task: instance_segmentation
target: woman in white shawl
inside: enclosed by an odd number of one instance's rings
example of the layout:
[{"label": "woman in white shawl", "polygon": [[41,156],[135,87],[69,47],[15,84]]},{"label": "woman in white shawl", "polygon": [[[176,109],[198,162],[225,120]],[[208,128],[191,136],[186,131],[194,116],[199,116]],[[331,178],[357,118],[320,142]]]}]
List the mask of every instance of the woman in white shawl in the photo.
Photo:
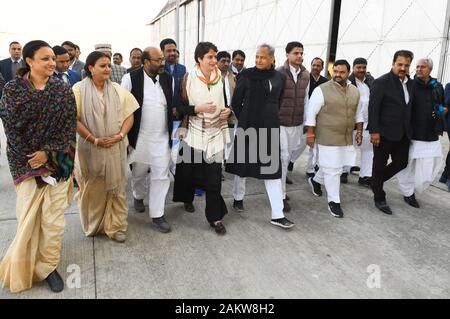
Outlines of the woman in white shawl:
[{"label": "woman in white shawl", "polygon": [[217,67],[217,49],[214,44],[207,42],[202,42],[197,45],[195,52],[196,67],[181,81],[181,96],[177,110],[184,117],[187,128],[187,133],[180,147],[178,164],[176,170],[174,189],[174,202],[193,203],[195,187],[200,187],[206,191],[206,205],[205,212],[207,220],[219,235],[225,235],[226,229],[222,222],[223,217],[227,214],[227,208],[221,194],[222,163],[224,158],[225,145],[230,142],[228,127],[228,121],[231,111],[225,104],[224,89],[220,71]]},{"label": "woman in white shawl", "polygon": [[127,156],[126,152],[128,144],[126,136],[133,124],[133,113],[140,105],[130,93],[109,79],[111,72],[111,58],[104,53],[96,51],[90,54],[86,60],[85,71],[87,75],[86,79],[76,84],[73,88],[77,104],[77,131],[79,135],[75,166],[75,173],[79,188],[77,197],[80,208],[82,228],[87,236],[94,236],[98,234],[105,234],[110,238],[118,242],[124,242],[126,238],[128,210],[125,189],[127,181]]}]

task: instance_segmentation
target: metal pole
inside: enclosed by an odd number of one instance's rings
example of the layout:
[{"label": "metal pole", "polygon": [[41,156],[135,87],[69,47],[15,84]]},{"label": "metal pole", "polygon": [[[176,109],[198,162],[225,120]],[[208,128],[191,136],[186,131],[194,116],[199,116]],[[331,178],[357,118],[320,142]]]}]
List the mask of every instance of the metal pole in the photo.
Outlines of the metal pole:
[{"label": "metal pole", "polygon": [[336,60],[337,45],[339,32],[340,15],[341,9],[341,4],[342,0],[333,0],[331,7],[330,26],[328,44],[327,55],[326,59],[325,72],[326,77],[330,78],[331,76],[332,66]]},{"label": "metal pole", "polygon": [[176,5],[176,34],[175,36],[177,44],[179,45],[180,37],[180,14],[179,16],[180,10],[180,0],[177,0]]},{"label": "metal pole", "polygon": [[450,28],[450,0],[448,0],[447,3],[446,17],[445,20],[444,31],[442,40],[442,44],[439,64],[437,77],[440,82],[441,82],[446,79],[442,78],[448,74],[444,74],[444,70],[448,62],[449,64],[450,62],[450,58],[449,60],[450,53],[448,50],[449,46]]}]

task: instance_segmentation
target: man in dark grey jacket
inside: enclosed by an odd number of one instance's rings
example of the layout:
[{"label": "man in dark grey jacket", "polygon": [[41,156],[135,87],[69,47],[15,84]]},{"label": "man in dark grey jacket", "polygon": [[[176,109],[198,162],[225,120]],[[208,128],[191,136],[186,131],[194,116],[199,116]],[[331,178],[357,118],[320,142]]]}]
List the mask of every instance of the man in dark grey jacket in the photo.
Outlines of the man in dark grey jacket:
[{"label": "man in dark grey jacket", "polygon": [[[390,215],[393,213],[386,201],[386,194],[383,189],[384,182],[388,181],[399,172],[407,167],[411,135],[411,112],[410,101],[412,82],[409,78],[409,69],[414,57],[411,51],[402,50],[395,53],[391,72],[390,72],[375,80],[371,89],[369,105],[369,121],[368,128],[371,135],[371,141],[374,146],[374,156],[372,180],[372,187],[376,207],[384,213]],[[390,156],[392,161],[388,166],[387,163]]]}]

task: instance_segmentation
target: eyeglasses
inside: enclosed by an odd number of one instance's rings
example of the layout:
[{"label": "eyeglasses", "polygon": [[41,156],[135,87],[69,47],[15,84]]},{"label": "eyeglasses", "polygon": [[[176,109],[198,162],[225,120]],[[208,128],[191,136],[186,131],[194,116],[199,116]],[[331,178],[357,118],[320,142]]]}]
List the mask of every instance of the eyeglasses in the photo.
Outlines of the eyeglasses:
[{"label": "eyeglasses", "polygon": [[160,64],[166,61],[166,59],[165,58],[162,58],[158,59],[148,59],[148,60],[156,62]]}]

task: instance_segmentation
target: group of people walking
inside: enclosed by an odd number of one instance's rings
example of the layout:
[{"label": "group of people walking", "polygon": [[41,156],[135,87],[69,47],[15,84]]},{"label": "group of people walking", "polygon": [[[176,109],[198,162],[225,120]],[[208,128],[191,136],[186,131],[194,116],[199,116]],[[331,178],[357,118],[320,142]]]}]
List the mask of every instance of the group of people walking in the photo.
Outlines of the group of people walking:
[{"label": "group of people walking", "polygon": [[[304,46],[298,41],[286,45],[286,63],[275,69],[275,48],[265,43],[256,48],[255,67],[244,68],[245,53],[238,50],[231,55],[209,42],[200,42],[195,49],[195,65],[189,72],[179,63],[175,41],[165,38],[158,47],[149,47],[141,51],[140,64],[129,70],[113,72],[111,48],[107,45],[98,46],[87,58],[82,70],[70,72],[76,61],[64,46],[54,47],[43,41],[31,41],[23,47],[21,66],[4,87],[0,107],[0,114],[7,138],[7,156],[17,195],[16,214],[19,222],[16,235],[0,265],[0,281],[13,292],[30,289],[35,282],[46,280],[52,291],[60,292],[65,285],[58,272],[64,228],[64,213],[72,196],[75,177],[82,228],[86,236],[105,235],[119,243],[126,242],[128,209],[125,191],[130,167],[134,210],[145,213],[144,198],[149,197],[149,213],[156,230],[165,234],[172,230],[165,216],[165,202],[170,186],[170,172],[174,173],[173,201],[181,203],[187,212],[193,212],[196,189],[204,189],[206,200],[205,214],[207,221],[217,234],[226,235],[224,219],[229,210],[221,194],[223,171],[233,174],[233,210],[243,213],[247,178],[263,179],[271,207],[271,223],[286,230],[296,225],[284,215],[291,210],[286,188],[294,163],[309,145],[309,161],[305,169],[313,195],[321,197],[323,184],[328,194],[328,209],[333,216],[342,218],[344,214],[340,198],[340,184],[356,166],[356,145],[361,151],[360,185],[373,188],[375,207],[387,214],[392,214],[382,184],[396,175],[406,203],[414,207],[420,207],[414,194],[425,190],[437,175],[442,163],[442,151],[439,137],[448,126],[447,108],[450,96],[445,100],[444,87],[430,76],[433,66],[432,59],[418,60],[415,80],[408,76],[414,54],[404,50],[395,53],[391,72],[375,80],[367,72],[367,60],[358,57],[352,66],[345,60],[335,61],[333,68],[333,77],[330,81],[320,76],[325,64],[319,57],[312,60],[310,73],[303,64]],[[448,167],[441,179],[450,186]],[[120,80],[111,81],[118,72],[123,72]]]}]

